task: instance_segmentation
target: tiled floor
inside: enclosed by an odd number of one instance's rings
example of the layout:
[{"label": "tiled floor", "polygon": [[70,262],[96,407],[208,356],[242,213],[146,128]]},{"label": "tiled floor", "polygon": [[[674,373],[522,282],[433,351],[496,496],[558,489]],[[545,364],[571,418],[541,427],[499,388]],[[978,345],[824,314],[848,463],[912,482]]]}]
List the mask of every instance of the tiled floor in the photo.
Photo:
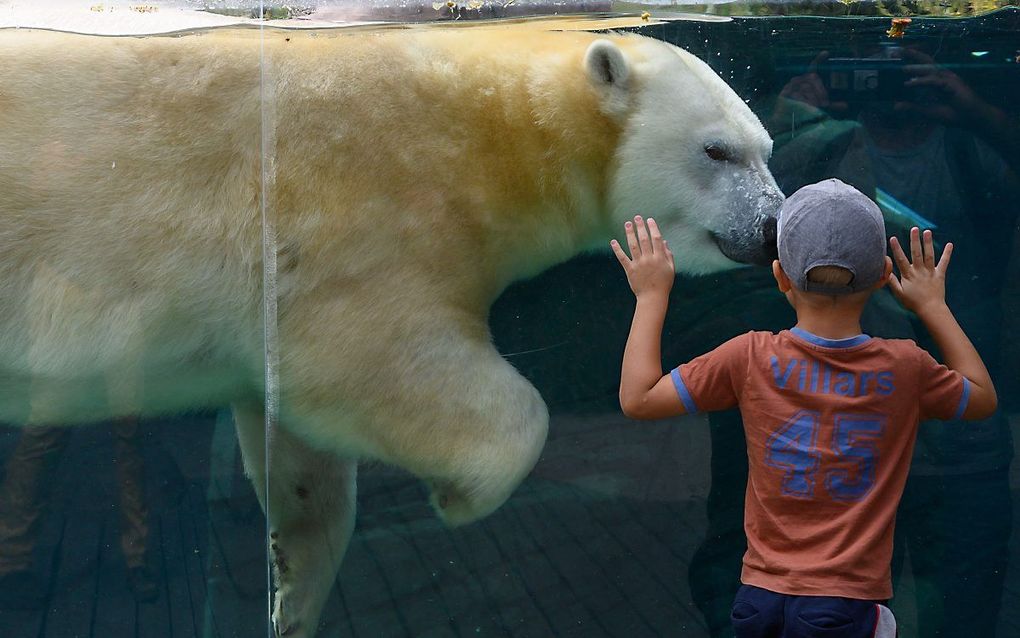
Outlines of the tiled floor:
[{"label": "tiled floor", "polygon": [[[506,506],[479,524],[448,531],[431,515],[418,482],[392,469],[372,465],[362,470],[358,528],[323,618],[320,637],[600,636],[708,636],[705,620],[693,603],[687,570],[706,531],[705,504],[709,483],[708,426],[696,417],[681,423],[633,424],[612,416],[556,420],[543,460]],[[244,638],[265,635],[266,584],[263,519],[249,487],[239,473],[227,424],[210,415],[149,426],[145,446],[151,508],[150,555],[161,589],[157,602],[136,605],[124,581],[113,474],[94,460],[110,457],[109,434],[98,428],[80,430],[53,478],[54,494],[38,549],[53,568],[47,609],[33,612],[0,611],[0,636],[7,638],[93,637]],[[1020,636],[1020,610],[1005,604],[999,636]],[[0,438],[0,458],[10,450],[14,434]],[[1020,596],[1014,577],[1005,592],[1007,602]],[[908,637],[912,611],[905,605],[900,613]],[[1012,556],[1020,557],[1020,546],[1014,542]]]}]

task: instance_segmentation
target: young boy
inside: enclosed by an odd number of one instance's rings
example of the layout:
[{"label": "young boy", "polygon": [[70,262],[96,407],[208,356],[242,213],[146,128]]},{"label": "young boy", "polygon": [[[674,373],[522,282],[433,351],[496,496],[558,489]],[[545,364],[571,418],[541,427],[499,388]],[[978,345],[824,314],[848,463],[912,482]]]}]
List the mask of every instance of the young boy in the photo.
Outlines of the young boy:
[{"label": "young boy", "polygon": [[[636,217],[624,227],[631,257],[614,240],[611,245],[638,300],[624,356],[620,392],[622,410],[631,418],[652,419],[740,406],[746,433],[749,473],[745,499],[745,529],[748,547],[731,616],[737,638],[795,636],[894,637],[896,624],[882,603],[892,596],[890,569],[895,512],[904,487],[919,419],[986,418],[996,409],[996,394],[984,364],[945,303],[945,277],[953,247],[948,243],[936,266],[931,231],[911,230],[909,261],[895,238],[889,240],[901,278],[892,275],[892,262],[885,254],[885,226],[878,207],[858,190],[832,178],[800,189],[783,203],[778,224],[779,260],[772,263],[775,280],[798,315],[796,327],[778,334],[750,331],[663,375],[659,342],[674,272],[673,255],[653,220]],[[860,316],[870,294],[887,283],[904,306],[919,316],[946,358],[942,366],[912,341],[875,339],[861,333]]]}]

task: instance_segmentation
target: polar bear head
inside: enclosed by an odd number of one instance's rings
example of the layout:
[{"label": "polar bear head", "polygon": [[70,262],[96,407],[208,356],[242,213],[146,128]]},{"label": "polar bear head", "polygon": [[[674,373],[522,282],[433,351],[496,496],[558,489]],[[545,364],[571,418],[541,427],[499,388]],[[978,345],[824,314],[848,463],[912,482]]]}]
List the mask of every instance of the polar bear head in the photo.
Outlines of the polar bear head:
[{"label": "polar bear head", "polygon": [[609,200],[614,233],[635,214],[656,218],[676,255],[678,271],[695,274],[726,269],[741,263],[768,264],[775,256],[775,217],[784,198],[767,166],[773,143],[757,117],[727,84],[703,61],[675,46],[645,38],[635,38],[624,50],[611,40],[599,39],[589,46],[584,60],[589,79],[599,92],[603,110],[623,123],[622,141],[617,153]]}]

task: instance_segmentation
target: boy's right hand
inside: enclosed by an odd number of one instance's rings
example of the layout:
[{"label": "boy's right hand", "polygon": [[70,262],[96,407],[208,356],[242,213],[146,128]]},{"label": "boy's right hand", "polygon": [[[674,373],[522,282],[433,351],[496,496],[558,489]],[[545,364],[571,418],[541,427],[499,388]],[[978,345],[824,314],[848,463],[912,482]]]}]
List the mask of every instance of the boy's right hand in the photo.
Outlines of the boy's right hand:
[{"label": "boy's right hand", "polygon": [[953,249],[953,243],[947,243],[940,259],[936,265],[932,234],[931,230],[924,230],[922,242],[918,227],[913,227],[910,232],[910,243],[911,259],[908,260],[896,237],[889,238],[894,261],[900,273],[900,279],[890,273],[888,283],[894,294],[904,306],[920,316],[929,308],[945,307],[945,278]]},{"label": "boy's right hand", "polygon": [[630,259],[616,240],[611,240],[611,247],[625,271],[631,288],[637,298],[660,295],[668,297],[675,277],[675,268],[674,257],[653,219],[647,219],[647,227],[640,216],[635,216],[634,221],[625,223],[625,233],[631,255]]}]

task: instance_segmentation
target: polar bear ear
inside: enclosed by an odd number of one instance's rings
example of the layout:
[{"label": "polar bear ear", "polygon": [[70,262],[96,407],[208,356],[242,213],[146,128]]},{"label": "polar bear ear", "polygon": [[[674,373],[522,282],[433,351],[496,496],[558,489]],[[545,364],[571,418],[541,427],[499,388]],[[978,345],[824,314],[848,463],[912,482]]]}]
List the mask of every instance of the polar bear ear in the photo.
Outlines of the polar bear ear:
[{"label": "polar bear ear", "polygon": [[619,113],[626,107],[630,72],[630,67],[623,53],[615,43],[605,39],[600,39],[592,43],[586,51],[584,63],[589,79],[606,96],[606,101],[603,105],[603,109],[609,113]]}]

